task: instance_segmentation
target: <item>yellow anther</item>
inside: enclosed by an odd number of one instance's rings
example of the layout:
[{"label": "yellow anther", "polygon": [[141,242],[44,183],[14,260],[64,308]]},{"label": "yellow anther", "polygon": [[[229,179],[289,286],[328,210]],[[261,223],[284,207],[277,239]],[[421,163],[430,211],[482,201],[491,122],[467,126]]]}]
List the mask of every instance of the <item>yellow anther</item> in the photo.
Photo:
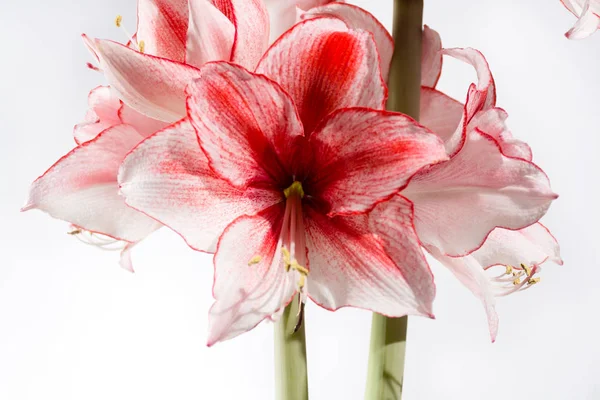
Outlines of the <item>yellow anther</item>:
[{"label": "yellow anther", "polygon": [[291,264],[291,268],[295,270],[301,274],[301,276],[306,276],[309,274],[309,270],[304,267],[300,265],[295,261],[294,260]]},{"label": "yellow anther", "polygon": [[304,192],[303,190],[302,185],[299,181],[295,181],[287,188],[283,190],[284,194],[287,198],[291,195],[296,194],[300,196],[300,198],[304,197]]},{"label": "yellow anther", "polygon": [[514,286],[521,284],[521,282],[519,278],[517,277],[518,278],[514,279],[512,283],[514,284],[512,285],[516,285]]},{"label": "yellow anther", "polygon": [[145,42],[142,40],[140,40],[138,44],[139,50],[140,53],[144,53],[145,47]]},{"label": "yellow anther", "polygon": [[115,19],[115,23],[116,27],[121,27],[122,19],[123,19],[121,15],[117,15]]},{"label": "yellow anther", "polygon": [[513,271],[512,273],[513,277],[519,277],[523,275],[525,273],[522,271],[517,271],[519,272]]},{"label": "yellow anther", "polygon": [[526,265],[522,263],[520,265],[522,269],[526,272],[527,276],[531,276],[531,268]]},{"label": "yellow anther", "polygon": [[512,274],[513,272],[513,267],[509,265],[506,266],[506,270],[505,274],[508,275]]},{"label": "yellow anther", "polygon": [[257,255],[253,257],[248,261],[248,266],[251,266],[259,263],[262,259],[262,257],[258,255]]},{"label": "yellow anther", "polygon": [[81,233],[82,231],[80,229],[76,229],[67,233],[69,235],[77,235]]},{"label": "yellow anther", "polygon": [[301,291],[304,288],[306,280],[306,275],[302,274],[300,277],[298,284],[298,287]]},{"label": "yellow anther", "polygon": [[535,278],[530,278],[527,283],[527,285],[532,285],[538,283],[539,283],[541,278],[537,277]]},{"label": "yellow anther", "polygon": [[284,247],[281,248],[281,249],[283,256],[283,261],[286,272],[289,272],[291,265],[291,257],[288,249]]}]

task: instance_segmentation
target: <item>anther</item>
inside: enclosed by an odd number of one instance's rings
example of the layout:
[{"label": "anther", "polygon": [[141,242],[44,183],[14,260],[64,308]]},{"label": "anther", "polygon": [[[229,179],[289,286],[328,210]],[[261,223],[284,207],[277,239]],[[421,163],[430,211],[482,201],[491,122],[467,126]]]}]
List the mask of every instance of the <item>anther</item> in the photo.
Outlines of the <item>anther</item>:
[{"label": "anther", "polygon": [[521,284],[521,282],[519,278],[517,277],[518,278],[514,279],[512,283],[514,284],[512,285],[516,285],[514,286]]},{"label": "anther", "polygon": [[522,263],[520,265],[522,269],[526,272],[527,276],[531,276],[531,268],[526,265]]},{"label": "anther", "polygon": [[81,233],[82,233],[81,229],[76,229],[74,230],[73,230],[69,232],[66,233],[69,235],[77,235]]},{"label": "anther", "polygon": [[140,53],[144,53],[145,47],[145,42],[142,40],[140,40],[138,44],[139,50]]},{"label": "anther", "polygon": [[122,19],[123,19],[121,15],[117,15],[115,19],[115,23],[116,27],[121,27]]},{"label": "anther", "polygon": [[534,278],[530,278],[527,283],[527,285],[532,285],[538,283],[539,283],[541,278],[540,277],[536,277]]},{"label": "anther", "polygon": [[253,257],[248,261],[248,266],[251,266],[257,264],[262,260],[262,256],[257,255]]},{"label": "anther", "polygon": [[506,270],[505,274],[508,275],[512,274],[513,270],[513,267],[509,265],[506,266]]}]

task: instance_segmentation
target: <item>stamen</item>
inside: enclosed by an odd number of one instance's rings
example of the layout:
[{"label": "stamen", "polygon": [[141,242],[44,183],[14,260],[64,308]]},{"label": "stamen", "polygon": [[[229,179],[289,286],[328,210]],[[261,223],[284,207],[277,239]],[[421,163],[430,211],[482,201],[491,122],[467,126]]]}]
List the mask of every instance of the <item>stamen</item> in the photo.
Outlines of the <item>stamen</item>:
[{"label": "stamen", "polygon": [[[505,296],[515,292],[528,289],[532,286],[540,282],[540,278],[534,276],[540,271],[540,267],[536,264],[528,265],[524,263],[520,263],[519,266],[504,265],[504,269],[502,274],[490,277],[490,280],[493,284],[496,297],[497,296]],[[493,269],[502,266],[500,265],[495,265],[485,268],[485,270]]]},{"label": "stamen", "polygon": [[262,260],[262,256],[258,255],[253,256],[248,262],[248,266],[251,266],[257,264]]},{"label": "stamen", "polygon": [[531,278],[527,281],[527,285],[533,285],[540,282],[541,278],[539,277],[534,277],[536,278]]},{"label": "stamen", "polygon": [[121,27],[122,19],[123,19],[121,15],[117,15],[115,19],[115,23],[116,27],[120,28]]},{"label": "stamen", "polygon": [[115,22],[116,27],[120,28],[124,33],[130,42],[136,46],[139,50],[139,52],[143,53],[145,49],[145,45],[144,41],[140,40],[141,41],[136,41],[132,35],[126,30],[122,23],[123,19],[122,15],[117,15],[114,22]]},{"label": "stamen", "polygon": [[513,280],[513,285],[515,285],[515,286],[520,284],[521,282],[519,278],[517,278]]},{"label": "stamen", "polygon": [[139,47],[139,51],[140,53],[144,53],[145,47],[145,42],[142,40],[140,40],[138,46]]},{"label": "stamen", "polygon": [[509,265],[506,266],[506,270],[505,274],[508,275],[512,274],[513,270],[513,267]]},{"label": "stamen", "polygon": [[530,268],[526,265],[523,263],[520,264],[520,265],[522,269],[526,272],[527,276],[531,276],[531,268]]}]

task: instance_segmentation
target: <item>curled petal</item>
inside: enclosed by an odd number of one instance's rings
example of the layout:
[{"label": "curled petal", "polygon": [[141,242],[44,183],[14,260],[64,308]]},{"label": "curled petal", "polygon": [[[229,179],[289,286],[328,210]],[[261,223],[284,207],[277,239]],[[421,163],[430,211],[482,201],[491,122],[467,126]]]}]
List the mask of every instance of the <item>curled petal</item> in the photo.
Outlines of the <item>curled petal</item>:
[{"label": "curled petal", "polygon": [[576,23],[565,35],[568,39],[582,39],[587,37],[596,32],[600,27],[600,3],[596,0],[586,0],[582,8],[580,13],[578,13],[578,20]]},{"label": "curled petal", "polygon": [[186,40],[186,34],[188,27],[188,0],[138,0],[138,25],[136,35],[138,42],[144,40],[144,51],[149,54],[179,62],[183,62],[185,58]]},{"label": "curled petal", "polygon": [[201,0],[197,1],[190,1],[189,6],[190,18],[187,35],[186,54],[186,63],[200,68],[207,62],[211,61],[222,60],[229,61],[230,59],[235,35],[235,28],[233,24],[223,13],[207,0]]},{"label": "curled petal", "polygon": [[143,139],[133,128],[126,125],[118,125],[105,131],[91,140],[77,147],[62,158],[32,184],[25,210],[37,208],[56,218],[67,221],[86,230],[99,233],[130,242],[137,242],[161,226],[156,221],[128,207],[118,194],[117,173],[120,164],[126,153]]},{"label": "curled petal", "polygon": [[427,129],[419,125],[409,117],[403,114],[359,108],[337,110],[309,138],[311,162],[306,163],[311,167],[306,184],[307,191],[328,204],[330,214],[364,212],[372,208],[375,204],[388,198],[399,191],[418,170],[428,165],[446,160],[447,156],[441,140]]},{"label": "curled petal", "polygon": [[326,309],[333,310],[346,306],[351,306],[366,309],[389,316],[417,315],[432,316],[432,303],[435,293],[433,278],[422,252],[412,224],[412,211],[409,202],[397,195],[390,201],[379,205],[368,215],[340,216],[329,218],[307,207],[305,222],[310,272],[308,276],[308,293],[312,300]]},{"label": "curled petal", "polygon": [[195,78],[199,77],[200,71],[193,67],[165,59],[141,53],[120,44],[106,40],[89,40],[84,34],[84,41],[99,60],[105,75],[112,88],[116,91],[124,102],[142,114],[166,122],[172,122],[180,119],[186,114],[185,101],[185,87]]},{"label": "curled petal", "polygon": [[315,18],[298,23],[278,39],[267,52],[257,67],[257,72],[266,75],[280,84],[285,91],[290,94],[297,108],[306,133],[309,134],[325,116],[339,108],[350,107],[366,107],[378,109],[384,108],[387,91],[378,66],[378,56],[374,41],[369,33],[349,30],[343,22],[336,18]]},{"label": "curled petal", "polygon": [[251,184],[291,184],[285,180],[290,176],[289,163],[293,160],[294,140],[303,136],[302,127],[291,99],[276,83],[261,75],[254,74],[237,65],[223,62],[208,63],[202,70],[202,78],[195,81],[188,89],[188,108],[190,117],[198,136],[201,145],[212,167],[219,176],[236,186],[245,187]]},{"label": "curled petal", "polygon": [[442,45],[440,35],[434,30],[425,25],[423,31],[422,39],[421,78],[421,85],[426,87],[435,88],[440,77],[442,68],[442,62],[443,56],[441,51]]},{"label": "curled petal", "polygon": [[446,146],[447,152],[452,153],[452,141],[457,130],[462,130],[461,122],[464,112],[464,105],[441,92],[429,87],[421,87],[420,110],[420,123],[435,133],[442,139]]},{"label": "curled petal", "polygon": [[119,110],[123,104],[120,101],[108,86],[99,86],[90,91],[88,98],[88,110],[83,122],[76,125],[73,132],[76,143],[79,144],[86,142],[94,138],[103,131],[122,122],[119,116]]},{"label": "curled petal", "polygon": [[199,145],[195,131],[188,120],[184,119],[151,136],[136,147],[124,160],[119,173],[119,181],[122,194],[129,205],[160,221],[180,234],[193,249],[214,253],[217,240],[225,228],[236,218],[245,214],[254,214],[281,201],[281,194],[259,189],[240,190],[221,179],[209,168],[207,160]]},{"label": "curled petal", "polygon": [[497,141],[490,136],[474,130],[462,149],[449,161],[434,166],[416,175],[403,193],[415,204],[415,225],[420,238],[424,244],[434,246],[444,254],[454,256],[465,255],[480,247],[489,233],[496,227],[502,227],[510,229],[521,229],[534,223],[545,214],[551,203],[557,196],[551,191],[548,179],[541,169],[529,161],[508,157],[503,154]]},{"label": "curled petal", "polygon": [[214,259],[215,275],[213,290],[215,301],[209,312],[209,323],[208,346],[232,338],[253,328],[262,321],[274,314],[287,305],[296,291],[295,275],[291,272],[286,272],[282,259],[281,245],[279,241],[283,220],[284,208],[283,203],[272,207],[254,216],[244,216],[237,219],[228,227],[220,238]]},{"label": "curled petal", "polygon": [[235,34],[231,57],[232,61],[246,68],[253,70],[267,49],[269,41],[269,17],[267,9],[262,0],[214,0],[214,4],[232,21],[235,27]]},{"label": "curled petal", "polygon": [[[371,14],[359,7],[349,4],[330,2],[332,3],[311,9],[301,16],[305,19],[319,17],[334,17],[342,20],[350,29],[361,30],[371,33],[375,41],[380,58],[380,68],[384,81],[387,81],[390,64],[394,48],[394,42],[392,37],[385,27]],[[440,61],[442,56],[439,54]]]}]

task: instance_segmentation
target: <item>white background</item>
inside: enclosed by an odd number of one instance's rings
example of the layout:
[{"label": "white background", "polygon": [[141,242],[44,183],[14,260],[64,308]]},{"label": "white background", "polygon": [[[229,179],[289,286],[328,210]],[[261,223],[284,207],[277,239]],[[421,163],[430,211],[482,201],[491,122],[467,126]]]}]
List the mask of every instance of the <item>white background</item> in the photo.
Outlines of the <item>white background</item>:
[{"label": "white background", "polygon": [[[116,14],[124,14],[124,25],[135,30],[135,1],[0,0],[0,153],[0,400],[42,399],[273,399],[272,326],[266,323],[239,338],[208,349],[205,345],[208,309],[211,303],[212,267],[210,257],[190,251],[176,235],[163,228],[134,250],[135,275],[118,268],[118,254],[87,247],[66,234],[68,226],[39,212],[19,213],[30,182],[73,146],[71,129],[84,115],[88,90],[103,83],[102,76],[84,67],[90,59],[78,34],[125,40],[112,23]],[[582,42],[567,41],[563,34],[575,20],[556,0],[427,0],[424,21],[440,32],[446,47],[477,47],[488,57],[498,85],[498,104],[509,112],[512,132],[532,145],[536,162],[546,170],[560,196],[544,220],[561,242],[565,265],[545,267],[541,284],[529,291],[499,300],[500,330],[497,343],[490,344],[483,307],[441,265],[431,265],[437,277],[438,294],[434,310],[438,320],[410,319],[404,399],[600,399],[600,347],[598,343],[598,306],[600,302],[600,264],[598,255],[600,114],[600,33]],[[306,308],[311,400],[362,399],[364,389],[370,320],[369,312],[345,309],[332,314],[311,304]],[[441,88],[462,101],[468,83],[475,77],[465,64],[446,59]],[[391,26],[391,0],[357,1]]]}]

